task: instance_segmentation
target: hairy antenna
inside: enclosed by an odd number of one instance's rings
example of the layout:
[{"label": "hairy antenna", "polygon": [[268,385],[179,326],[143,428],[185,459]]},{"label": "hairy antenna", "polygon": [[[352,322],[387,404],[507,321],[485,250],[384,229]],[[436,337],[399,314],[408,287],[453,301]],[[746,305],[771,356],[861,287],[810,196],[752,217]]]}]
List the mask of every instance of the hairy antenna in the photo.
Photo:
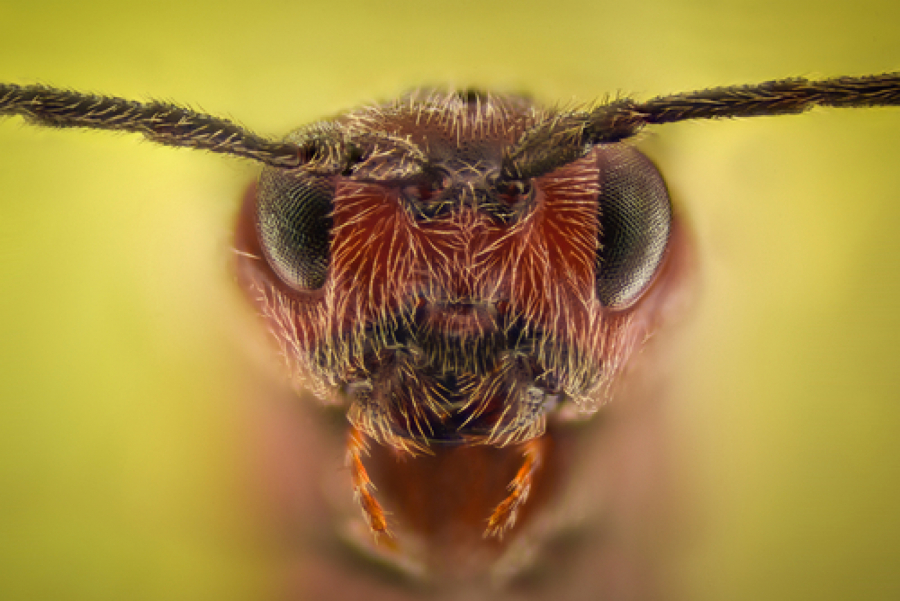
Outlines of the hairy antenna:
[{"label": "hairy antenna", "polygon": [[508,153],[502,174],[509,179],[522,179],[547,173],[583,154],[589,145],[616,142],[633,136],[646,126],[689,120],[798,114],[817,106],[852,108],[900,105],[900,72],[861,77],[844,77],[815,81],[799,78],[770,81],[755,85],[724,87],[657,97],[643,103],[626,98],[586,111],[576,111],[564,113],[527,131]]},{"label": "hairy antenna", "polygon": [[0,84],[0,115],[18,115],[37,125],[53,127],[76,127],[122,131],[140,133],[153,142],[164,145],[195,148],[242,157],[280,168],[296,168],[310,161],[317,150],[312,144],[310,148],[265,139],[227,120],[196,112],[173,104],[157,101],[143,103],[116,97],[87,94],[40,85],[22,86],[11,84]]}]

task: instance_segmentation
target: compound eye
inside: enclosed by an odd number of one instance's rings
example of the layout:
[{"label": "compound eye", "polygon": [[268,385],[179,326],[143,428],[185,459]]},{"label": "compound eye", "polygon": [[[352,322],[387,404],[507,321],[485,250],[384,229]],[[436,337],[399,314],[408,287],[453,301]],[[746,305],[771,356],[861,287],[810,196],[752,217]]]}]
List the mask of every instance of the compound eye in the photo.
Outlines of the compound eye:
[{"label": "compound eye", "polygon": [[321,288],[325,283],[330,260],[330,236],[332,221],[334,186],[329,178],[304,174],[298,175],[275,169],[266,169],[261,174],[257,194],[257,211],[258,233],[262,248],[271,267],[283,282],[295,290],[309,291]]},{"label": "compound eye", "polygon": [[600,164],[599,227],[599,242],[596,260],[596,287],[599,300],[605,307],[624,308],[635,302],[653,279],[660,265],[668,241],[671,222],[671,208],[669,196],[662,176],[650,160],[637,150],[623,145],[615,144],[598,148]]}]

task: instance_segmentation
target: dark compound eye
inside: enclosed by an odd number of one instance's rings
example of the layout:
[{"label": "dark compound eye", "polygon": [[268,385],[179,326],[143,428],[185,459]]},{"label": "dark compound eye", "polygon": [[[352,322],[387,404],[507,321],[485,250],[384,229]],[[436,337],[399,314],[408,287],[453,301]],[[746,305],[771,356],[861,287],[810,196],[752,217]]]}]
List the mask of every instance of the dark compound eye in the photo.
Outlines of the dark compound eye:
[{"label": "dark compound eye", "polygon": [[330,260],[330,233],[332,226],[334,187],[329,178],[305,174],[295,175],[282,170],[266,169],[261,174],[257,194],[258,231],[261,245],[272,268],[285,283],[296,290],[307,291],[321,288],[325,283]]},{"label": "dark compound eye", "polygon": [[599,228],[599,244],[596,261],[596,282],[598,298],[605,307],[622,308],[634,302],[651,282],[660,264],[668,241],[671,219],[670,199],[662,176],[649,159],[635,149],[619,144],[598,147],[600,161]]}]

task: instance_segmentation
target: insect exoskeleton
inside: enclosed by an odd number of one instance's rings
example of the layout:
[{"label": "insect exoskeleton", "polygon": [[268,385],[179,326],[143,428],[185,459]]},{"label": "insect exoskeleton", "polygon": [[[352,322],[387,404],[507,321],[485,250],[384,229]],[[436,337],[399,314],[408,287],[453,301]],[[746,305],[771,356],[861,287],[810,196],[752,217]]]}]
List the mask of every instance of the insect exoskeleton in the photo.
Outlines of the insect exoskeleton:
[{"label": "insect exoskeleton", "polygon": [[[654,165],[639,151],[621,142],[574,148],[561,156],[552,156],[553,140],[571,133],[553,129],[561,117],[522,98],[463,92],[416,92],[388,105],[364,108],[293,132],[286,140],[303,148],[312,142],[324,149],[300,170],[265,169],[247,197],[237,235],[240,281],[266,318],[298,378],[330,403],[345,406],[351,426],[348,454],[353,485],[370,528],[376,535],[389,534],[392,526],[447,540],[437,532],[471,530],[470,540],[502,536],[515,525],[551,451],[547,424],[583,418],[603,403],[607,389],[640,342],[653,330],[660,302],[651,300],[667,257],[674,219],[665,183]],[[396,523],[390,524],[376,497],[363,461],[368,439],[406,457],[395,469],[418,474],[399,488],[429,490],[428,504],[446,508],[426,519],[397,492],[395,484],[384,490]],[[468,508],[476,495],[483,510],[456,516],[453,490],[462,491]],[[441,477],[410,466],[440,464]],[[529,136],[546,136],[546,147],[529,148]],[[455,462],[462,462],[462,473],[448,479]],[[346,147],[351,146],[356,160],[348,161]]]}]

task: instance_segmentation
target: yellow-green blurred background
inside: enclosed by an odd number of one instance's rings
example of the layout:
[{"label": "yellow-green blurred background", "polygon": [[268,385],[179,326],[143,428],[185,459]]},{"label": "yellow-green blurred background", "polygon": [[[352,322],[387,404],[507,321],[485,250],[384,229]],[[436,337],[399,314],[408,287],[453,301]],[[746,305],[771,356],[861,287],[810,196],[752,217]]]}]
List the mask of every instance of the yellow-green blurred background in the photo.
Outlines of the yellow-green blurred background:
[{"label": "yellow-green blurred background", "polygon": [[[0,599],[263,599],[275,594],[273,558],[246,486],[254,462],[246,425],[258,370],[241,343],[261,344],[229,273],[229,232],[241,191],[256,169],[235,159],[155,147],[129,136],[33,129],[14,118],[0,123]],[[645,139],[696,230],[703,288],[683,344],[684,366],[667,409],[678,473],[692,518],[666,565],[672,599],[900,599],[900,190],[900,109],[817,112],[811,115],[721,123],[686,123],[658,129]],[[547,102],[595,99],[606,92],[648,95],[796,75],[827,76],[900,70],[900,6],[895,0],[706,2],[593,0],[344,2],[23,2],[0,0],[0,80],[56,85],[139,98],[173,99],[237,119],[270,135],[369,100],[389,98],[416,84],[456,84],[529,92]]]}]

